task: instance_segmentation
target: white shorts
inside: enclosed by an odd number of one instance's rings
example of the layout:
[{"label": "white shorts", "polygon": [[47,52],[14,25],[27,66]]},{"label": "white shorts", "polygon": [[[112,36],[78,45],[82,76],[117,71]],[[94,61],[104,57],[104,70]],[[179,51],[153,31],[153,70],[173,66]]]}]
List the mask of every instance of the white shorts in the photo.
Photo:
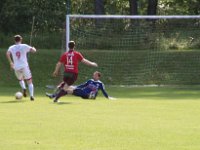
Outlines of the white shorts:
[{"label": "white shorts", "polygon": [[15,74],[18,80],[24,80],[22,79],[28,80],[32,78],[32,75],[30,70],[28,66],[27,67],[19,69],[20,70],[15,70]]}]

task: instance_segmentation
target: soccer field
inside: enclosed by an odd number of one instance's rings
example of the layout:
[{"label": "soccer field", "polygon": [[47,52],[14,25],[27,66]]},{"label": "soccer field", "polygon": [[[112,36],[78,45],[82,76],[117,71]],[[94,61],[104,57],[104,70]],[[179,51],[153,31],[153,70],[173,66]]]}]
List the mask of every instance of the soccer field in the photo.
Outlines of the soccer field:
[{"label": "soccer field", "polygon": [[199,141],[200,137],[200,87],[154,87],[120,88],[108,87],[107,89],[111,96],[117,97],[117,100],[107,100],[101,95],[95,100],[83,100],[77,97],[69,96],[63,97],[60,103],[55,104],[44,95],[45,89],[36,89],[36,100],[33,102],[26,98],[19,100],[15,100],[12,94],[17,90],[14,88],[1,88],[0,105],[0,144],[1,150],[79,150],[200,150],[200,145]]}]

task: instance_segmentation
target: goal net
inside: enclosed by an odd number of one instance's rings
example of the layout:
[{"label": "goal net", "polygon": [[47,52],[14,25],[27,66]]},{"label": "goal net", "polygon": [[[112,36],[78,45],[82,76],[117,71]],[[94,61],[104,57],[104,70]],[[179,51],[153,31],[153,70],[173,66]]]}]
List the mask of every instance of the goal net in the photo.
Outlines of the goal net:
[{"label": "goal net", "polygon": [[200,16],[127,16],[105,15],[66,15],[66,44],[70,40],[74,40],[76,43],[76,50],[80,51],[87,59],[97,62],[99,66],[98,68],[93,68],[83,65],[79,66],[80,73],[78,82],[82,82],[91,77],[94,70],[102,72],[103,76],[102,81],[110,85],[173,85],[196,84],[200,84]]}]

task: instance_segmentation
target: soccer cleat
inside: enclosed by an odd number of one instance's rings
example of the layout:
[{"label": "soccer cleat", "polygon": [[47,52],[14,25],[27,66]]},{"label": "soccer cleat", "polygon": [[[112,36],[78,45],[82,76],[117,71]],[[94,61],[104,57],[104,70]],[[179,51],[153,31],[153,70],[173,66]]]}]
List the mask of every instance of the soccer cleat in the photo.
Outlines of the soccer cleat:
[{"label": "soccer cleat", "polygon": [[55,97],[55,96],[56,95],[52,94],[46,92],[46,96],[50,98],[51,99]]},{"label": "soccer cleat", "polygon": [[23,96],[26,97],[27,97],[26,89],[23,89]]},{"label": "soccer cleat", "polygon": [[32,95],[30,98],[31,101],[34,101],[34,97]]},{"label": "soccer cleat", "polygon": [[55,98],[53,101],[53,103],[60,103],[60,101],[59,100]]},{"label": "soccer cleat", "polygon": [[54,99],[53,102],[56,103],[59,101],[56,99]]}]

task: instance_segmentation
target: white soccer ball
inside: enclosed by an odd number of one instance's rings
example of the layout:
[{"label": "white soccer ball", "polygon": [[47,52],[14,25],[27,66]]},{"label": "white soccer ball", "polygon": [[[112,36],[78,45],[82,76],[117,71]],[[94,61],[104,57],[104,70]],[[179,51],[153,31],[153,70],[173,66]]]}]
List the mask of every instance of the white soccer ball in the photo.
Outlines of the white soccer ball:
[{"label": "white soccer ball", "polygon": [[19,100],[22,99],[23,95],[21,92],[16,92],[15,97],[18,101]]}]

